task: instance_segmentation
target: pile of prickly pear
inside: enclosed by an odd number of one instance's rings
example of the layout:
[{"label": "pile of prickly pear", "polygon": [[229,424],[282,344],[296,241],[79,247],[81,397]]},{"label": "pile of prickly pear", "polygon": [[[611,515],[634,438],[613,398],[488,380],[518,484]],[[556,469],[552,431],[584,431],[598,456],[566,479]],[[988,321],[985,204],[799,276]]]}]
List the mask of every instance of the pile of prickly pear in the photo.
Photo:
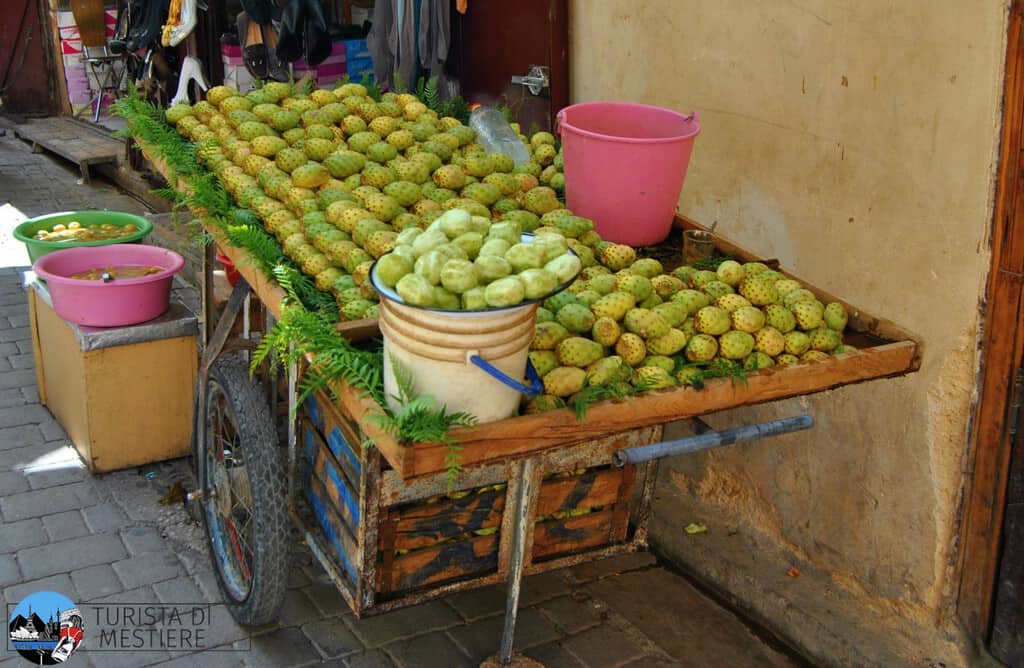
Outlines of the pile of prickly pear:
[{"label": "pile of prickly pear", "polygon": [[544,381],[545,393],[527,402],[527,413],[563,406],[589,387],[603,386],[615,390],[614,396],[681,385],[699,386],[708,375],[726,375],[820,359],[855,350],[842,342],[848,315],[841,303],[822,304],[814,294],[795,281],[757,261],[744,264],[731,260],[722,261],[714,271],[682,266],[667,274],[658,259],[636,257],[634,248],[600,241],[597,246],[599,264],[587,267],[567,290],[543,302],[529,356]]},{"label": "pile of prickly pear", "polygon": [[398,234],[394,249],[380,258],[374,271],[379,285],[393,289],[406,304],[449,310],[477,310],[515,306],[526,300],[538,300],[550,295],[576,277],[582,268],[582,261],[569,250],[565,236],[553,233],[530,235],[524,240],[519,224],[515,220],[495,221],[454,208],[445,213],[423,230],[417,227],[406,228]]},{"label": "pile of prickly pear", "polygon": [[[531,151],[531,161],[515,166],[511,157],[501,153],[488,154],[475,140],[475,131],[450,116],[441,118],[411,93],[386,93],[375,101],[365,86],[354,83],[305,92],[285,83],[271,82],[244,95],[226,85],[211,88],[202,102],[171,106],[165,118],[185,137],[197,143],[199,157],[217,176],[241,207],[252,209],[282,245],[283,249],[322,290],[333,293],[346,320],[376,316],[378,296],[368,281],[369,266],[396,246],[399,233],[410,228],[424,229],[447,210],[461,209],[481,218],[515,222],[524,233],[549,225],[566,213],[558,199],[565,180],[554,136],[544,131],[522,139]],[[592,251],[574,239],[594,227],[590,221],[574,218],[561,223],[581,259],[592,258]],[[586,238],[591,244],[600,239],[593,234]]]},{"label": "pile of prickly pear", "polygon": [[[543,378],[545,394],[526,403],[527,412],[559,407],[589,388],[607,388],[615,395],[682,385],[698,385],[709,375],[811,361],[851,350],[841,339],[848,315],[840,304],[822,304],[807,288],[762,264],[724,261],[713,271],[682,267],[668,273],[655,258],[638,258],[634,248],[601,240],[592,222],[564,208],[558,196],[564,186],[561,154],[554,137],[543,131],[523,139],[533,159],[519,166],[503,153],[488,154],[475,140],[475,132],[452,117],[441,118],[413,95],[388,93],[375,100],[364,85],[352,83],[306,92],[274,81],[244,95],[225,85],[210,89],[204,102],[171,106],[165,120],[197,145],[197,154],[241,206],[253,210],[286,253],[324,291],[333,293],[343,319],[376,317],[379,297],[369,278],[372,265],[380,258],[379,277],[411,303],[461,309],[506,305],[543,294],[551,282],[545,271],[565,280],[581,266],[582,270],[568,289],[544,301],[529,357]],[[543,266],[517,239],[521,232],[532,232],[546,247]]]}]

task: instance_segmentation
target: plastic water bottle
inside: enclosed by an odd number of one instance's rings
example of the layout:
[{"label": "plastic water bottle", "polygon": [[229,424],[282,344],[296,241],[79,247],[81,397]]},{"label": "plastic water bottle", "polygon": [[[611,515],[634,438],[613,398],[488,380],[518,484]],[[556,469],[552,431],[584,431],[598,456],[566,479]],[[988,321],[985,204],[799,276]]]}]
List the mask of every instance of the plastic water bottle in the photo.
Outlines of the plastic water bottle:
[{"label": "plastic water bottle", "polygon": [[477,133],[477,141],[487,153],[501,152],[509,155],[517,166],[530,161],[530,154],[525,145],[511,127],[502,113],[493,107],[478,106],[470,115],[469,124]]}]

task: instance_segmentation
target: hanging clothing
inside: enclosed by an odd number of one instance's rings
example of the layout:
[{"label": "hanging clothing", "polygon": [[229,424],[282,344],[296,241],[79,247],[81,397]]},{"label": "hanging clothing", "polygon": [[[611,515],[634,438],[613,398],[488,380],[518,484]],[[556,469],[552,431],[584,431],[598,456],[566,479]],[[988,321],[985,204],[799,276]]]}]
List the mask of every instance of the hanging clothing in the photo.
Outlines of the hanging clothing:
[{"label": "hanging clothing", "polygon": [[451,44],[451,17],[449,0],[420,0],[420,22],[418,40],[420,62],[425,72],[425,76],[438,78],[439,99],[447,99],[458,94],[457,81],[444,72]]},{"label": "hanging clothing", "polygon": [[367,45],[373,59],[374,77],[378,85],[390,89],[394,89],[394,73],[399,74],[407,89],[412,89],[416,83],[418,68],[417,21],[419,14],[414,0],[379,0],[375,3],[372,21],[373,26],[367,38]]}]

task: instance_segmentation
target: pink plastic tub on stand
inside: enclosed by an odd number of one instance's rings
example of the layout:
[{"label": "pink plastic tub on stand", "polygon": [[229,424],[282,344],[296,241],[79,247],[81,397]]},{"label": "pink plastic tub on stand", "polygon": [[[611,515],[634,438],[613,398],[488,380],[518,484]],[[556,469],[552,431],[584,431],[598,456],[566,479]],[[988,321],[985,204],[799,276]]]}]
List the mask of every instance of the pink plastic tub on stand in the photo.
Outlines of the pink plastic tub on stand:
[{"label": "pink plastic tub on stand", "polygon": [[564,161],[566,206],[576,214],[594,220],[597,232],[606,240],[636,246],[655,245],[668,237],[696,137],[700,130],[696,111],[689,116],[661,107],[623,102],[592,102],[572,105],[561,110],[556,117],[561,136]]},{"label": "pink plastic tub on stand", "polygon": [[[98,327],[109,327],[135,324],[154,319],[168,309],[173,277],[184,267],[184,260],[180,254],[159,247],[133,244],[117,244],[105,246],[70,248],[53,252],[38,259],[33,268],[37,275],[46,281],[55,312],[63,319],[77,324]],[[109,282],[68,278],[71,274],[110,266],[149,266],[162,268],[160,272],[138,278],[114,279]]]}]

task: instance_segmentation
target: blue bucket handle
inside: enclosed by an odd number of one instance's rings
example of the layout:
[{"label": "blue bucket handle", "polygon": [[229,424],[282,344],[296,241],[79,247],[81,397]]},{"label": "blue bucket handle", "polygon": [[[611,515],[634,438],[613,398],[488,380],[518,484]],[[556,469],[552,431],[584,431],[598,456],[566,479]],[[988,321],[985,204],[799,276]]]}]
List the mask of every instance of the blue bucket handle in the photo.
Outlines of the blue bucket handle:
[{"label": "blue bucket handle", "polygon": [[509,376],[479,356],[475,354],[468,359],[476,366],[497,380],[514,390],[531,397],[541,394],[544,388],[541,380],[531,361],[527,358],[526,377],[531,384],[527,385]]}]

